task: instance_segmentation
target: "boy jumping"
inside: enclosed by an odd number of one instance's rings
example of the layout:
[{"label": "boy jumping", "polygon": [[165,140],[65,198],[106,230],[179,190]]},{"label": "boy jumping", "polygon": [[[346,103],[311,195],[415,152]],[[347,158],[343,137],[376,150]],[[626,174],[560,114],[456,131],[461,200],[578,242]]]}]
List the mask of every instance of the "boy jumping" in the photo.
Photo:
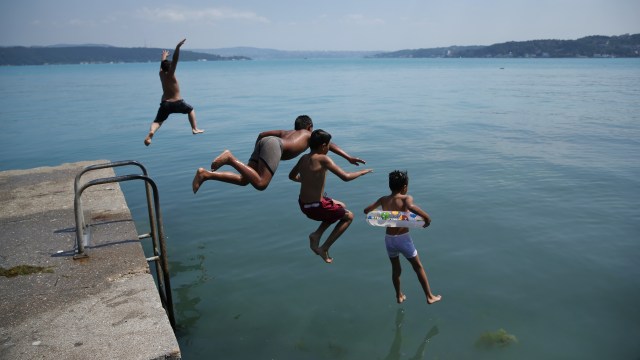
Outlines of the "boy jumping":
[{"label": "boy jumping", "polygon": [[[289,174],[289,179],[301,183],[299,198],[298,202],[301,210],[308,218],[321,222],[317,230],[309,235],[310,247],[313,252],[321,257],[327,263],[331,263],[333,259],[329,255],[328,251],[332,245],[350,225],[353,219],[353,214],[346,208],[344,203],[324,196],[324,191],[327,169],[344,181],[350,181],[371,172],[371,168],[353,172],[346,172],[337,165],[333,161],[327,154],[331,146],[330,144],[331,134],[319,129],[312,132],[309,141],[310,152],[302,156]],[[320,246],[320,239],[327,228],[335,221],[339,221],[324,243]]]},{"label": "boy jumping", "polygon": [[[405,227],[386,227],[385,244],[392,267],[392,281],[395,289],[397,302],[402,303],[407,297],[400,291],[400,283],[401,267],[399,258],[399,254],[402,253],[412,266],[424,291],[428,305],[441,300],[441,295],[434,295],[431,291],[423,265],[421,263],[416,249],[409,234],[409,229]],[[378,200],[364,209],[364,213],[367,214],[380,206],[385,211],[410,211],[424,218],[425,222],[424,227],[430,226],[431,221],[429,215],[413,202],[413,197],[407,194],[408,190],[408,178],[407,173],[395,170],[389,174],[389,187],[391,191],[390,195],[380,197]]]},{"label": "boy jumping", "polygon": [[179,58],[180,48],[185,42],[185,38],[177,44],[173,54],[172,61],[167,60],[170,51],[163,50],[159,75],[161,81],[163,92],[160,105],[155,119],[152,123],[148,134],[144,141],[145,146],[149,146],[155,133],[171,113],[179,113],[188,114],[188,118],[194,135],[205,132],[197,127],[195,112],[192,106],[186,103],[182,98],[180,92],[180,88],[175,73]]},{"label": "boy jumping", "polygon": [[[225,150],[212,161],[210,171],[203,168],[198,169],[192,182],[192,189],[195,195],[204,181],[215,180],[241,186],[252,185],[255,189],[262,191],[266,189],[276,171],[281,160],[290,160],[304,152],[309,146],[309,139],[313,130],[313,121],[308,115],[299,115],[294,122],[294,130],[273,130],[262,132],[257,137],[252,154],[247,164],[240,162],[229,150]],[[329,145],[329,150],[341,156],[351,163],[357,166],[366,161],[349,155],[339,147],[333,143]],[[223,171],[218,171],[223,165],[228,165],[234,168],[237,172]]]}]

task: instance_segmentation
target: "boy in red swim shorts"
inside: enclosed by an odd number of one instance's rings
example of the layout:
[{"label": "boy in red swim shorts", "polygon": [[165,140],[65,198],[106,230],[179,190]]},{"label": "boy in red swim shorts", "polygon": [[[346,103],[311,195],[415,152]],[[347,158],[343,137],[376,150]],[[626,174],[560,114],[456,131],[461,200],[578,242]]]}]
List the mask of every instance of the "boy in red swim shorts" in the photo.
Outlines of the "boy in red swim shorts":
[{"label": "boy in red swim shorts", "polygon": [[[330,198],[323,195],[327,169],[344,181],[350,181],[373,171],[368,169],[352,172],[346,172],[333,162],[331,158],[327,156],[330,146],[331,134],[319,129],[313,131],[309,139],[310,152],[302,156],[290,172],[289,177],[292,181],[301,182],[301,187],[298,201],[301,211],[311,219],[322,222],[316,230],[309,235],[310,247],[313,252],[321,257],[327,263],[331,263],[333,259],[328,255],[329,248],[350,225],[353,219],[353,213],[347,210],[344,203]],[[329,226],[336,222],[338,222],[324,243],[320,247],[320,239]]]}]

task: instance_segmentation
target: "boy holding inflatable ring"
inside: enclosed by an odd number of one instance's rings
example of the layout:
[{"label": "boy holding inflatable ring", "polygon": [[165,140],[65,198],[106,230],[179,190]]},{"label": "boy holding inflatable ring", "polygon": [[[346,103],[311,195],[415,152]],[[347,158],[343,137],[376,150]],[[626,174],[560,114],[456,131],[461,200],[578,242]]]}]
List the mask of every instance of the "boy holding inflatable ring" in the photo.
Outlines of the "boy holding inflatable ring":
[{"label": "boy holding inflatable ring", "polygon": [[[321,222],[317,230],[309,235],[310,247],[313,252],[318,255],[327,263],[331,263],[333,259],[329,255],[328,251],[332,245],[350,225],[353,219],[353,213],[347,210],[344,203],[330,198],[325,195],[324,191],[327,169],[344,181],[350,181],[371,172],[371,168],[353,172],[346,172],[337,165],[333,161],[327,154],[330,149],[331,135],[324,130],[318,129],[312,132],[309,141],[310,152],[302,156],[290,172],[289,177],[292,181],[301,183],[300,192],[298,201],[301,210],[308,218]],[[320,239],[329,226],[337,221],[338,223],[322,245],[320,247]]]},{"label": "boy holding inflatable ring", "polygon": [[[400,282],[401,266],[398,254],[402,253],[412,266],[424,291],[428,305],[441,300],[441,295],[434,295],[431,291],[425,271],[409,233],[409,229],[405,227],[386,227],[385,243],[392,267],[392,281],[395,289],[397,302],[402,303],[407,297],[400,291]],[[364,213],[366,214],[380,207],[385,211],[410,211],[421,216],[425,220],[424,227],[428,227],[432,221],[429,215],[413,202],[413,197],[407,194],[408,190],[408,177],[407,172],[402,172],[397,170],[389,173],[389,187],[391,191],[390,195],[380,197],[378,200],[364,209]]]}]

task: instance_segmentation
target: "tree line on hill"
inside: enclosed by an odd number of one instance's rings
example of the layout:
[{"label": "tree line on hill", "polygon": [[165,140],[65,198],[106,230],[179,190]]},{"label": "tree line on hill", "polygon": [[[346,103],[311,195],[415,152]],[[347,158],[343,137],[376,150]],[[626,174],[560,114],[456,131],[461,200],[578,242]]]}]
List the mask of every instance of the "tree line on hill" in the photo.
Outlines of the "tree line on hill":
[{"label": "tree line on hill", "polygon": [[[242,55],[252,54],[257,57],[268,58],[362,57],[375,58],[503,58],[507,57],[520,58],[623,57],[640,57],[640,34],[616,36],[589,36],[574,40],[537,40],[501,43],[488,46],[459,46],[413,49],[379,53],[371,52],[286,52],[268,49],[240,48],[205,50],[195,51],[181,50],[180,61],[191,61],[251,60],[252,57]],[[162,49],[154,48],[125,48],[102,45],[73,46],[61,45],[49,47],[0,47],[0,66],[23,65],[106,63],[156,62],[160,60]],[[231,55],[235,52],[241,55]],[[223,55],[214,54],[218,52]]]},{"label": "tree line on hill", "polygon": [[374,58],[430,58],[434,57],[451,58],[489,58],[493,57],[504,58],[508,57],[519,58],[561,58],[584,57],[590,58],[605,57],[640,57],[640,34],[616,36],[589,36],[574,40],[536,40],[516,42],[514,41],[486,46],[458,46],[435,48],[405,50],[376,54]]},{"label": "tree line on hill", "polygon": [[[154,48],[125,48],[106,46],[68,46],[48,47],[19,47],[0,47],[0,66],[23,65],[66,64],[107,63],[160,62],[162,49]],[[211,61],[234,60],[250,60],[250,58],[242,56],[234,56],[224,57],[219,55],[180,50],[180,61]]]}]

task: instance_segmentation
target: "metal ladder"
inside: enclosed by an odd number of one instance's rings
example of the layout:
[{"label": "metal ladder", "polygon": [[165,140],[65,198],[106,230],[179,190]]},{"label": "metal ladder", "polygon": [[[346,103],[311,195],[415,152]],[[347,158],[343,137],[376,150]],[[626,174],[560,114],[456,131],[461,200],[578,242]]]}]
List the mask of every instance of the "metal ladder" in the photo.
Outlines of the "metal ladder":
[{"label": "metal ladder", "polygon": [[[76,225],[76,252],[73,259],[79,259],[88,257],[84,245],[85,232],[90,226],[85,221],[81,198],[82,193],[89,187],[102,184],[139,180],[143,180],[145,184],[146,195],[150,229],[149,233],[138,235],[138,239],[152,238],[153,250],[153,256],[146,258],[147,262],[153,262],[155,266],[159,293],[162,304],[167,314],[172,327],[175,331],[176,326],[173,308],[168,261],[157,187],[154,181],[148,175],[146,168],[137,161],[126,160],[88,166],[76,175],[74,186],[74,206]],[[138,166],[142,171],[142,175],[135,174],[103,178],[92,180],[80,186],[80,179],[85,173],[95,170],[129,165]]]}]

